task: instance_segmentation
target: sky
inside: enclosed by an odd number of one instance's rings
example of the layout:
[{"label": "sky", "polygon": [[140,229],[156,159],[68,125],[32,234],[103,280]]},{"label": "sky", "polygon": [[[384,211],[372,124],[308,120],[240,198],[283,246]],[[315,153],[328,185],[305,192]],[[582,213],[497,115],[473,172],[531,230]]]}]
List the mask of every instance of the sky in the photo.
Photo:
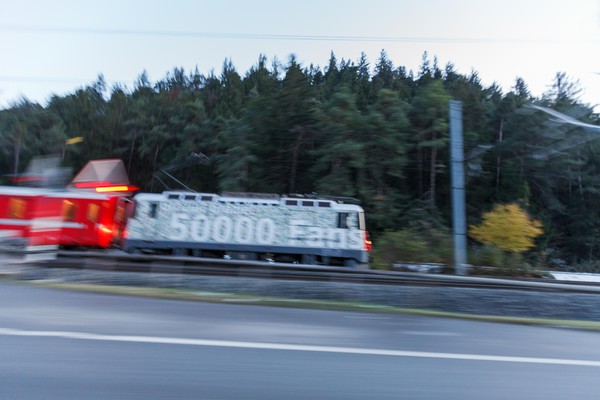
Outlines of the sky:
[{"label": "sky", "polygon": [[131,89],[136,78],[145,70],[153,83],[175,67],[182,67],[189,72],[196,68],[203,74],[220,74],[225,59],[229,59],[242,76],[256,63],[260,55],[286,64],[292,53],[303,66],[327,66],[332,51],[336,58],[357,62],[363,51],[373,67],[383,49],[396,67],[403,66],[408,70],[418,71],[424,51],[436,58],[441,69],[450,61],[459,73],[468,74],[475,70],[486,88],[496,82],[506,92],[511,90],[517,77],[523,78],[533,96],[540,96],[548,90],[557,72],[563,72],[582,89],[580,101],[600,109],[600,39],[600,0],[410,0],[308,0],[288,2],[277,0],[161,0],[52,0],[0,0],[0,108],[7,108],[23,97],[44,105],[53,94],[65,95],[92,83],[101,73],[109,85],[119,84]]}]

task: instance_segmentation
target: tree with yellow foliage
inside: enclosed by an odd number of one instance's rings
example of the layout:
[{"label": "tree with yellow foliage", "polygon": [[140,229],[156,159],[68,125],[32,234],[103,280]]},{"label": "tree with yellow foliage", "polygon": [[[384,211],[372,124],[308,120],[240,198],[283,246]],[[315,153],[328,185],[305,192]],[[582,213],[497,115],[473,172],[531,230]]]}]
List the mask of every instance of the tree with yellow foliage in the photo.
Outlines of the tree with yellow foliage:
[{"label": "tree with yellow foliage", "polygon": [[490,244],[507,251],[519,253],[523,252],[533,247],[535,238],[543,233],[542,224],[539,220],[532,219],[517,203],[502,205],[496,205],[492,211],[487,212],[482,215],[482,222],[478,225],[469,225],[469,236],[476,240],[485,244]]}]

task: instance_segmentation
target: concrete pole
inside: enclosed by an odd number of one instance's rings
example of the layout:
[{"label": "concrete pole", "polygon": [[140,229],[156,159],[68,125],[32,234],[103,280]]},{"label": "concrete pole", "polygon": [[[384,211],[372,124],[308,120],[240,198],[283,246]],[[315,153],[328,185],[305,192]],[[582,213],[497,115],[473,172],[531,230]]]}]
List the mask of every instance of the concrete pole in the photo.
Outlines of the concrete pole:
[{"label": "concrete pole", "polygon": [[459,101],[451,100],[449,105],[450,119],[450,142],[451,164],[452,203],[453,211],[454,251],[454,261],[455,273],[458,275],[467,275],[466,231],[465,202],[464,165],[463,133],[462,118],[462,103]]}]

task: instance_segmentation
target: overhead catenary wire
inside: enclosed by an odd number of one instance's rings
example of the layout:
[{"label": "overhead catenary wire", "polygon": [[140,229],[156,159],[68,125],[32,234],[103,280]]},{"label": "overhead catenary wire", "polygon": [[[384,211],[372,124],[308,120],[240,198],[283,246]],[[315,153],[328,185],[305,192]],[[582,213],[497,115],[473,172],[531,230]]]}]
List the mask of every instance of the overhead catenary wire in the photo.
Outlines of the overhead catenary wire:
[{"label": "overhead catenary wire", "polygon": [[472,43],[476,44],[487,43],[555,43],[559,42],[570,43],[574,42],[593,43],[600,43],[598,39],[586,39],[529,38],[515,37],[511,38],[483,37],[470,38],[466,37],[442,37],[434,36],[430,37],[408,36],[376,36],[354,35],[331,35],[297,34],[248,33],[232,32],[189,31],[167,30],[152,30],[113,28],[76,27],[29,25],[22,25],[0,24],[0,31],[17,32],[64,34],[116,35],[141,36],[154,36],[220,39],[267,40],[324,41],[371,42],[394,42],[417,43]]}]

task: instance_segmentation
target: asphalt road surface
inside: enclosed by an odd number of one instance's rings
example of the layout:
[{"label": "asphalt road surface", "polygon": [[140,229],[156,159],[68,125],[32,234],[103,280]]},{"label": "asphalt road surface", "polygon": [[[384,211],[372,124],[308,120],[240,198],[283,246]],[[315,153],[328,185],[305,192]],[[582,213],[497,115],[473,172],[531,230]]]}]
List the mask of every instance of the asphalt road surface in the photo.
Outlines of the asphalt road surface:
[{"label": "asphalt road surface", "polygon": [[269,307],[164,300],[74,292],[0,282],[0,399],[261,399],[361,399],[600,399],[600,334],[593,332],[415,316],[293,309]]}]

